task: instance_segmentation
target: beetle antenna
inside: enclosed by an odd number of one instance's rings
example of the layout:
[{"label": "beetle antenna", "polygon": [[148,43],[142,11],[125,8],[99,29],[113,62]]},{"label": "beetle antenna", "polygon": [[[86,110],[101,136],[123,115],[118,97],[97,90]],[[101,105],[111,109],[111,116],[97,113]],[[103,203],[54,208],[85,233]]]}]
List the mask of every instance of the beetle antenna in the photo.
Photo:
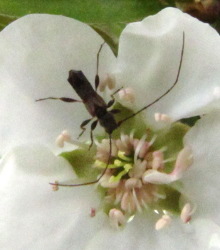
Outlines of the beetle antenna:
[{"label": "beetle antenna", "polygon": [[104,44],[106,43],[104,41],[101,45],[97,54],[96,69],[95,84],[95,89],[96,91],[99,85],[100,81],[98,73],[99,69],[99,59],[100,53],[102,49]]},{"label": "beetle antenna", "polygon": [[162,95],[155,100],[151,103],[147,105],[141,109],[129,116],[122,120],[118,122],[118,126],[119,126],[126,121],[131,118],[135,116],[144,110],[148,108],[157,102],[166,95],[174,88],[178,81],[182,65],[183,57],[185,42],[185,33],[183,30],[183,38],[181,54],[178,70],[176,78],[174,82],[170,88]]},{"label": "beetle antenna", "polygon": [[111,156],[112,150],[112,141],[111,134],[109,134],[109,145],[110,147],[108,160],[106,164],[106,167],[105,168],[99,177],[99,178],[93,181],[83,183],[75,184],[65,184],[53,183],[49,183],[49,184],[54,186],[71,187],[76,187],[90,185],[97,183],[98,183],[105,174],[107,170],[110,163]]}]

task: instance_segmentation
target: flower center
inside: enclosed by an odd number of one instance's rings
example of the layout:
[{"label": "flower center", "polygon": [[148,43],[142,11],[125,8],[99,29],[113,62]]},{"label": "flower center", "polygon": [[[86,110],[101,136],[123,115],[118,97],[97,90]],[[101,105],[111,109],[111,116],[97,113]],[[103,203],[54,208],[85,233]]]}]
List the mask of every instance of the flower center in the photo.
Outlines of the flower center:
[{"label": "flower center", "polygon": [[[104,205],[106,211],[109,215],[111,222],[117,227],[124,224],[138,212],[142,212],[147,209],[151,208],[157,212],[162,213],[163,222],[160,221],[159,225],[170,222],[168,218],[167,212],[161,204],[171,195],[175,193],[176,200],[173,195],[173,203],[179,203],[179,199],[180,193],[168,187],[163,184],[169,184],[181,178],[181,174],[189,166],[191,162],[185,160],[189,158],[190,153],[185,149],[180,152],[174,165],[172,172],[168,174],[166,168],[166,163],[175,161],[175,159],[164,159],[164,155],[165,147],[158,150],[154,149],[153,144],[156,138],[154,137],[151,141],[147,141],[145,136],[140,139],[134,138],[133,134],[127,135],[122,134],[119,139],[111,140],[112,154],[109,156],[110,149],[109,140],[105,139],[100,143],[97,143],[97,148],[96,159],[94,167],[102,169],[106,168],[107,162],[111,159],[105,174],[99,181],[99,185],[104,192]],[[178,208],[178,204],[171,205]]]}]

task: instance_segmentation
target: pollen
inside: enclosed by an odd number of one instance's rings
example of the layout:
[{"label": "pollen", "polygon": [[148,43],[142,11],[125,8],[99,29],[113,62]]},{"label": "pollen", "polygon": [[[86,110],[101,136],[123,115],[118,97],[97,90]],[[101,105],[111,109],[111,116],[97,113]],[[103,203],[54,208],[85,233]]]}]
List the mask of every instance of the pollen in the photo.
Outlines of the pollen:
[{"label": "pollen", "polygon": [[[107,170],[99,182],[99,186],[103,189],[104,195],[104,204],[108,207],[107,211],[112,225],[113,225],[117,228],[124,225],[138,213],[147,212],[150,208],[153,211],[158,211],[158,220],[155,225],[156,230],[159,230],[170,224],[171,220],[164,209],[160,206],[160,202],[167,199],[166,198],[170,195],[168,189],[164,184],[170,184],[182,177],[182,172],[186,170],[191,163],[188,159],[192,155],[188,148],[181,150],[179,154],[171,161],[174,161],[172,171],[167,174],[166,164],[172,160],[168,159],[165,159],[166,146],[160,149],[155,149],[154,144],[156,137],[154,137],[148,141],[145,136],[139,139],[134,137],[133,132],[129,135],[121,134],[120,139],[112,140],[112,146],[111,155],[109,157],[110,147],[109,140],[105,139],[101,142],[97,143],[97,148],[96,159],[94,167],[101,169],[105,169],[107,163],[109,158],[110,157],[110,162]],[[183,212],[184,215],[190,213],[186,212]],[[176,201],[178,204],[179,200]]]}]

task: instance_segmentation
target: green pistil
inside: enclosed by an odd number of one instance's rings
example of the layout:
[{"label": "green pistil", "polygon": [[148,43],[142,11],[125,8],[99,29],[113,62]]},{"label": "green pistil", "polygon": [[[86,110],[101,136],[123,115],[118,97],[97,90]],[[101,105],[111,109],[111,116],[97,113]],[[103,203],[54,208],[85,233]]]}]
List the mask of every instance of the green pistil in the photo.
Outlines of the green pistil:
[{"label": "green pistil", "polygon": [[[112,175],[110,179],[109,178],[109,182],[117,182],[121,180],[123,176],[124,176],[132,169],[133,165],[133,160],[132,158],[125,155],[125,152],[119,151],[118,154],[118,158],[114,160],[113,164],[109,164],[108,167],[110,169],[117,169],[119,170],[117,174],[118,175]],[[96,160],[95,162],[95,166],[102,169],[106,168],[106,163],[99,160]]]},{"label": "green pistil", "polygon": [[123,170],[116,176],[111,176],[111,179],[110,177],[109,182],[116,182],[120,181],[123,176],[127,174],[132,167],[132,165],[130,164],[126,164],[123,166],[124,170]]},{"label": "green pistil", "polygon": [[[95,163],[95,167],[105,169],[106,167],[106,163],[98,160],[96,160]],[[117,168],[119,167],[113,164],[109,164],[108,167],[108,168],[112,169]]]},{"label": "green pistil", "polygon": [[125,156],[125,152],[121,151],[119,151],[118,154],[118,158],[120,158],[120,159],[125,161],[132,162],[132,158],[127,156]]}]

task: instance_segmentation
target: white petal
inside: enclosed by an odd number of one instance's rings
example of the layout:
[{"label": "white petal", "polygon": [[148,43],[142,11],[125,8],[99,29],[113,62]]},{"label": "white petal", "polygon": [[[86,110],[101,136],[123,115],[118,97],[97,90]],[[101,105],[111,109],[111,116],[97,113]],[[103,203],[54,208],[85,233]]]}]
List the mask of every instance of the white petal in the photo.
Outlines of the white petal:
[{"label": "white petal", "polygon": [[168,90],[172,85],[176,79],[180,61],[183,37],[183,31],[185,34],[185,44],[182,67],[177,85],[172,89],[170,93],[149,109],[149,118],[153,124],[154,113],[158,113],[166,114],[173,120],[200,114],[208,110],[207,105],[211,108],[215,105],[220,105],[218,91],[220,84],[220,73],[219,69],[220,59],[220,38],[218,33],[207,24],[200,22],[196,19],[174,8],[166,8],[156,15],[148,17],[142,21],[130,24],[124,29],[120,38],[118,61],[117,78],[123,87],[129,86],[133,88],[137,97],[137,110],[151,103]]},{"label": "white petal", "polygon": [[28,148],[20,147],[15,149],[5,157],[1,163],[0,182],[0,195],[1,199],[0,208],[0,241],[1,249],[11,249],[15,250],[22,249],[24,250],[29,249],[35,250],[44,249],[83,249],[94,233],[101,225],[97,220],[102,216],[89,217],[91,208],[97,208],[98,204],[98,199],[92,187],[70,188],[60,188],[58,192],[53,192],[50,185],[48,183],[57,179],[60,180],[68,178],[74,178],[73,171],[67,162],[63,159],[59,157],[55,157],[48,149],[37,146],[33,146]]},{"label": "white petal", "polygon": [[[61,16],[45,15],[36,14],[23,17],[14,22],[4,29],[0,34],[0,79],[1,85],[0,90],[0,148],[5,152],[8,148],[18,144],[33,141],[44,142],[48,145],[53,145],[56,137],[65,129],[69,130],[71,134],[75,137],[80,133],[79,127],[82,121],[91,117],[90,116],[82,103],[66,103],[51,100],[40,102],[35,102],[36,99],[52,96],[59,97],[67,97],[79,99],[74,90],[67,81],[69,70],[73,69],[78,70],[82,70],[87,78],[94,86],[94,82],[96,71],[96,56],[103,39],[87,25],[73,19]],[[104,77],[105,73],[109,72],[114,63],[115,58],[107,44],[105,44],[100,55],[100,76]]]},{"label": "white petal", "polygon": [[215,224],[213,221],[205,219],[198,219],[200,220],[195,220],[195,222],[193,222],[193,225],[195,229],[195,232],[196,238],[204,248],[204,249],[209,250],[219,250],[220,248],[220,229],[219,225]]},{"label": "white petal", "polygon": [[184,188],[187,194],[195,203],[196,201],[197,209],[193,216],[204,216],[214,221],[220,225],[220,216],[219,212],[220,206],[219,192],[220,188],[220,183],[219,179],[220,175],[220,169],[219,165],[220,161],[220,146],[219,142],[220,134],[220,119],[219,110],[216,111],[204,116],[187,134],[185,137],[185,145],[191,147],[192,151],[193,159],[193,163],[188,170],[187,170],[183,179]]},{"label": "white petal", "polygon": [[86,249],[87,250],[91,250],[95,249],[99,250],[106,249],[111,249],[122,250],[126,249],[130,250],[135,249],[142,250],[151,249],[160,250],[158,249],[171,250],[176,250],[178,249],[183,250],[187,249],[191,250],[197,249],[205,250],[205,248],[203,249],[197,240],[195,240],[195,236],[192,232],[193,228],[192,225],[184,225],[180,223],[177,219],[172,220],[170,226],[159,231],[154,230],[155,215],[151,214],[148,216],[143,216],[139,215],[123,229],[120,231],[115,230],[109,227],[103,227],[100,231],[96,233]]},{"label": "white petal", "polygon": [[[1,249],[25,250],[28,249],[36,250],[41,249],[54,250],[69,249],[114,249],[118,250],[123,249],[134,249],[142,250],[150,248],[153,249],[181,250],[208,249],[201,246],[213,245],[217,245],[218,235],[217,226],[213,226],[214,223],[204,224],[195,222],[191,225],[184,225],[178,220],[174,218],[169,226],[159,231],[154,230],[154,225],[158,215],[149,213],[144,215],[138,214],[124,229],[117,231],[110,227],[107,217],[101,212],[97,213],[92,219],[89,215],[91,208],[97,208],[99,202],[97,197],[91,187],[73,188],[62,188],[57,192],[53,192],[48,184],[49,181],[56,179],[75,178],[70,165],[63,159],[55,156],[45,148],[38,146],[32,146],[28,148],[20,147],[7,154],[0,164],[1,169],[0,176],[0,194],[1,198],[0,213],[0,241]],[[203,237],[207,230],[209,237]]]}]

